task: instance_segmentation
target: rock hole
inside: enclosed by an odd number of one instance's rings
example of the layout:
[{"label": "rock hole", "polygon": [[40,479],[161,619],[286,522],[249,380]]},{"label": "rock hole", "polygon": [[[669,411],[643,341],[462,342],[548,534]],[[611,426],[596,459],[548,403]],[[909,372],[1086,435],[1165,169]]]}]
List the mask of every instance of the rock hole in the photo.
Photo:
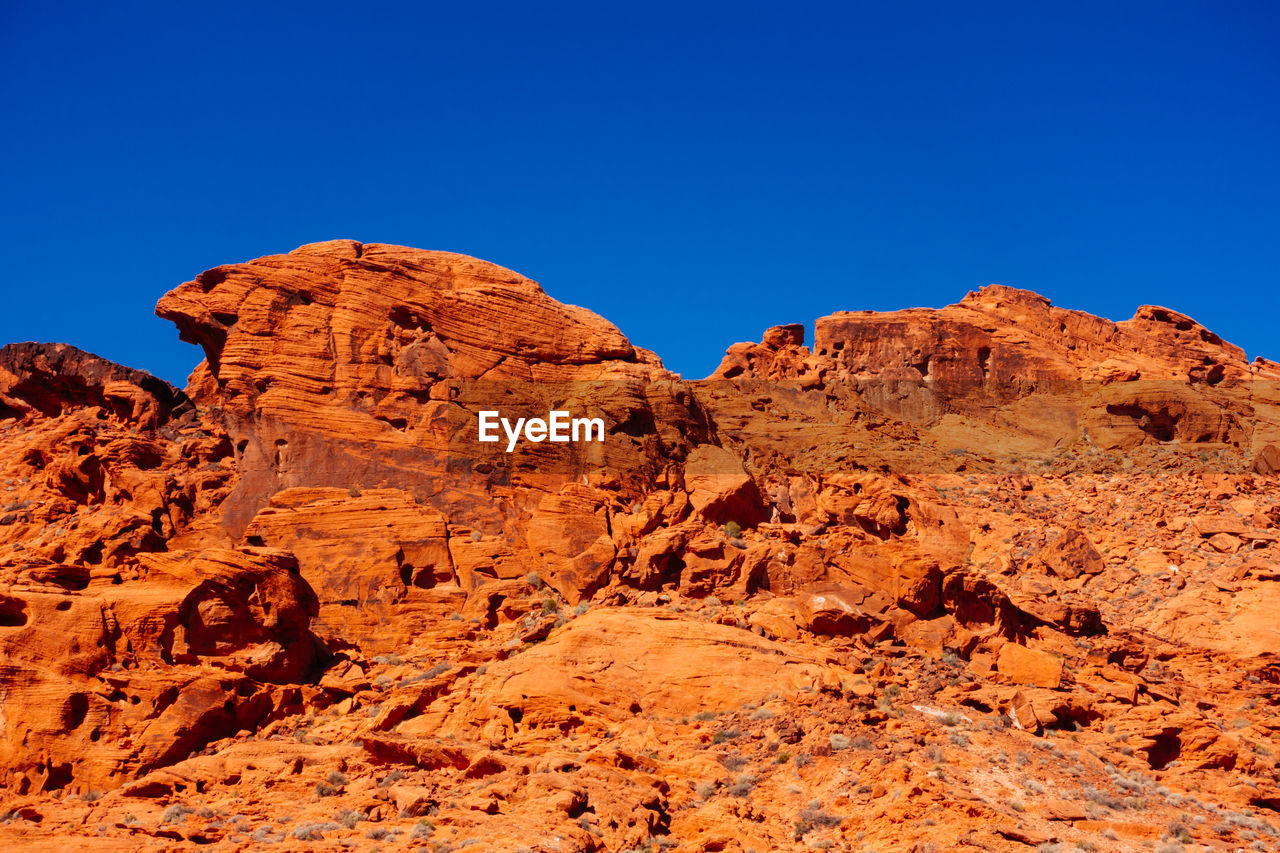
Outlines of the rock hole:
[{"label": "rock hole", "polygon": [[0,627],[19,627],[27,624],[26,604],[23,600],[6,596],[0,596]]},{"label": "rock hole", "polygon": [[1153,743],[1147,750],[1147,757],[1150,767],[1155,770],[1162,770],[1170,763],[1179,757],[1181,749],[1181,740],[1176,734],[1169,732],[1164,732],[1153,737]]},{"label": "rock hole", "polygon": [[923,378],[928,379],[931,366],[931,354],[924,354],[920,361],[914,362],[910,366],[918,371]]},{"label": "rock hole", "polygon": [[227,272],[220,268],[216,268],[202,273],[196,277],[195,281],[206,295],[227,279]]},{"label": "rock hole", "polygon": [[88,694],[74,693],[69,696],[61,714],[63,726],[67,730],[72,730],[77,728],[84,722],[89,706]]}]

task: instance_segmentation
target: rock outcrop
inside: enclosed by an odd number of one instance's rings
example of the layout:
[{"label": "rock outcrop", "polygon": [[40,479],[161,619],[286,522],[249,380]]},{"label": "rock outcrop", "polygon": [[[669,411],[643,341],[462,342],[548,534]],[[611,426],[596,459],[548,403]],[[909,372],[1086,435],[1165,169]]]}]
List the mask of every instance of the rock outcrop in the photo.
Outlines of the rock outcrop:
[{"label": "rock outcrop", "polygon": [[[536,283],[510,270],[459,255],[344,240],[301,247],[292,253],[209,270],[160,299],[156,313],[176,323],[183,339],[201,345],[206,359],[193,374],[188,392],[197,404],[214,412],[236,447],[238,483],[223,509],[224,525],[234,539],[275,492],[283,488],[364,486],[403,489],[474,525],[501,525],[505,517],[486,502],[467,500],[493,483],[549,475],[556,481],[597,470],[646,482],[706,431],[695,412],[677,398],[673,379],[653,354],[633,346],[612,324],[587,310],[555,302]],[[602,417],[612,441],[580,445],[528,444],[515,456],[504,453],[505,442],[487,445],[475,442],[479,410],[516,411],[531,418],[568,405],[578,417]]]},{"label": "rock outcrop", "polygon": [[946,308],[879,312],[842,312],[816,320],[812,352],[794,327],[771,328],[760,345],[734,345],[712,378],[764,380],[825,388],[828,394],[854,398],[916,427],[953,449],[1024,454],[1083,439],[1107,450],[1180,441],[1250,447],[1258,437],[1255,408],[1265,407],[1263,431],[1268,434],[1280,393],[1280,365],[1261,359],[1247,362],[1243,351],[1182,314],[1155,306],[1142,306],[1132,319],[1119,323],[1054,306],[1041,295],[993,284]]},{"label": "rock outcrop", "polygon": [[[206,272],[161,298],[157,311],[205,352],[185,391],[65,345],[15,344],[0,352],[0,837],[17,846],[315,848],[373,844],[544,850],[994,849],[1073,843],[1083,849],[1137,849],[1154,841],[1263,848],[1279,839],[1278,690],[1280,365],[1244,354],[1183,314],[1148,306],[1120,324],[1054,306],[1038,295],[993,285],[943,309],[840,313],[817,320],[812,348],[800,324],[769,328],[760,343],[735,344],[709,379],[685,382],[591,311],[560,304],[523,275],[462,255],[336,240]],[[603,442],[478,442],[481,410],[519,419],[561,410],[603,422]]]}]

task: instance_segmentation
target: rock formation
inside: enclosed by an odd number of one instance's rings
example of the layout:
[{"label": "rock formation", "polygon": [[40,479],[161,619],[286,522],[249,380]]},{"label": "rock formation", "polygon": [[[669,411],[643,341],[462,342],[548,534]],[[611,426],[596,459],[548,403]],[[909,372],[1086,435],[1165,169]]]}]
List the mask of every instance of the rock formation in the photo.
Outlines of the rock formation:
[{"label": "rock formation", "polygon": [[[205,352],[185,391],[65,345],[13,344],[0,350],[0,650],[0,838],[27,847],[301,849],[375,846],[544,851],[863,849],[1139,849],[1156,844],[1269,849],[1279,841],[1280,489],[1280,365],[1245,354],[1181,313],[1150,306],[1120,324],[1054,306],[1036,294],[992,285],[944,309],[841,313],[817,320],[812,348],[799,324],[770,328],[759,343],[734,344],[712,378],[684,381],[592,312],[555,302],[535,281],[480,260],[444,253],[338,240],[206,272],[162,297],[156,311]],[[604,421],[603,443],[479,444],[476,419],[486,409],[528,418],[559,409]]]}]

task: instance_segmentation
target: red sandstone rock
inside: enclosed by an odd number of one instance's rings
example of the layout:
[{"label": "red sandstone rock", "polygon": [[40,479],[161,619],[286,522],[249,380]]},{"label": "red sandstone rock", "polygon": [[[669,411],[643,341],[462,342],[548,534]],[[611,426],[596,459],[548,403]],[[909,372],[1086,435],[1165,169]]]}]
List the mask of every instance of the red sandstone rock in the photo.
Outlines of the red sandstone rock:
[{"label": "red sandstone rock", "polygon": [[[1121,324],[1054,307],[1036,294],[991,286],[946,309],[840,313],[817,321],[811,351],[799,326],[773,327],[759,344],[734,345],[711,380],[684,383],[599,316],[558,303],[521,275],[460,255],[340,241],[206,272],[162,299],[158,310],[206,351],[185,395],[150,377],[59,344],[0,348],[0,758],[0,837],[16,846],[296,848],[430,843],[479,849],[908,849],[925,838],[941,847],[1012,850],[1055,840],[1106,849],[1164,837],[1177,820],[1199,844],[1243,846],[1277,837],[1276,573],[1272,567],[1280,509],[1267,450],[1280,437],[1280,368],[1243,354],[1182,314],[1148,306]],[[541,416],[556,406],[606,421],[602,445],[524,444],[513,453],[472,440],[480,409]]]},{"label": "red sandstone rock", "polygon": [[1268,475],[1280,473],[1280,450],[1277,446],[1268,444],[1260,450],[1253,464],[1253,468],[1258,474]]},{"label": "red sandstone rock", "polygon": [[1008,643],[1001,647],[997,662],[997,669],[1016,683],[1048,688],[1058,688],[1062,675],[1062,662],[1048,654],[1013,643]]},{"label": "red sandstone rock", "polygon": [[720,446],[705,445],[696,448],[689,454],[685,468],[685,486],[689,493],[690,501],[695,511],[713,523],[734,523],[740,526],[748,526],[757,523],[763,515],[762,499],[754,482],[734,455]]}]

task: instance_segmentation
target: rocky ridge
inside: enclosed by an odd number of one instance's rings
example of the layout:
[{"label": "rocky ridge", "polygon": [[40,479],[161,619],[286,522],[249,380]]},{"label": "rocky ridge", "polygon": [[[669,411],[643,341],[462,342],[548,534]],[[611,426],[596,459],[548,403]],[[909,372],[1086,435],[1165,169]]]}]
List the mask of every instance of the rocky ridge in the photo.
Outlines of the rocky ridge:
[{"label": "rocky ridge", "polygon": [[[429,849],[557,850],[1014,849],[1060,844],[1116,851],[1162,845],[1271,849],[1280,837],[1280,777],[1276,765],[1280,581],[1280,365],[1246,355],[1182,314],[1149,305],[1121,324],[1055,307],[1037,294],[991,285],[944,309],[841,313],[817,320],[811,349],[801,325],[770,328],[759,343],[734,345],[708,380],[683,381],[599,316],[555,301],[524,276],[466,256],[336,240],[206,272],[163,297],[156,310],[206,354],[185,391],[64,345],[20,344],[0,348],[0,749],[5,757],[0,833],[12,846],[154,847],[325,849],[421,841]],[[511,455],[473,442],[477,412],[490,407],[539,415],[556,406],[605,420],[601,445],[525,445]]]}]

